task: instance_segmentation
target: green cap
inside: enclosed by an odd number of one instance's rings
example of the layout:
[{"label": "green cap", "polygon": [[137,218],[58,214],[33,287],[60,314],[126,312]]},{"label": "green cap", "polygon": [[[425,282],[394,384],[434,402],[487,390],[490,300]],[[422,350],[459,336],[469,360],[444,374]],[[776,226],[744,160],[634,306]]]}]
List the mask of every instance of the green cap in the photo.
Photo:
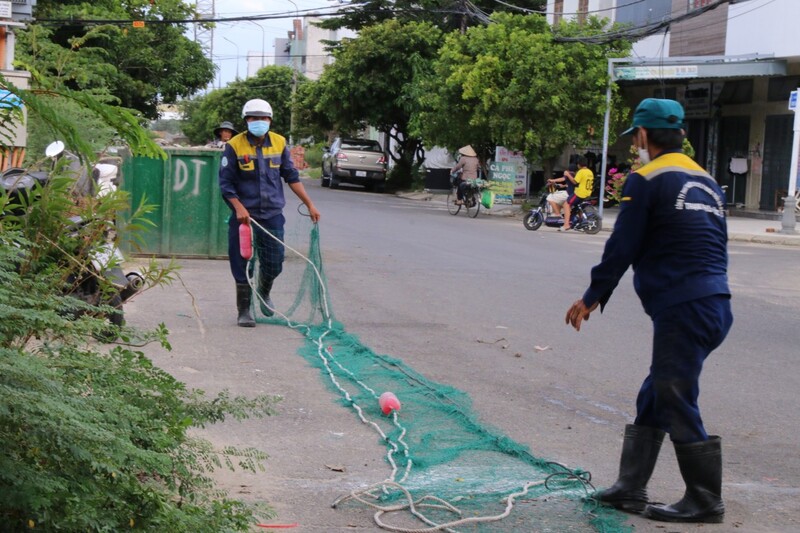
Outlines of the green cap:
[{"label": "green cap", "polygon": [[680,103],[674,100],[666,99],[647,98],[638,105],[634,113],[632,127],[624,131],[621,135],[631,135],[637,128],[642,127],[649,129],[683,129],[684,111]]}]

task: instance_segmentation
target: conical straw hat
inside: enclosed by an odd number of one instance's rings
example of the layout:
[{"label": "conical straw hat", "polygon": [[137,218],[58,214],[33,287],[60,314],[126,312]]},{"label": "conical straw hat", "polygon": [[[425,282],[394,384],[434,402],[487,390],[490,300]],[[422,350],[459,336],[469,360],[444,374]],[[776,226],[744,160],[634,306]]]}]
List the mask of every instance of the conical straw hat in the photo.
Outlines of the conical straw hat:
[{"label": "conical straw hat", "polygon": [[476,157],[477,155],[473,148],[472,149],[471,145],[466,145],[458,150],[459,153],[466,156],[471,156]]}]

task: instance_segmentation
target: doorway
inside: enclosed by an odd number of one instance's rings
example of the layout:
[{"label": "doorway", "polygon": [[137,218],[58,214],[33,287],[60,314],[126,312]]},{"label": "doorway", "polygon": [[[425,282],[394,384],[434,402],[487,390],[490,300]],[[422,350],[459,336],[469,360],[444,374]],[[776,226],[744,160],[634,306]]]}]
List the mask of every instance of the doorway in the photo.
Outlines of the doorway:
[{"label": "doorway", "polygon": [[765,128],[764,154],[760,201],[760,209],[774,211],[782,204],[781,199],[786,196],[788,183],[791,157],[791,145],[793,137],[793,117],[792,113],[782,115],[770,115],[766,117]]},{"label": "doorway", "polygon": [[[731,162],[734,158],[747,160],[748,156],[750,129],[750,116],[745,116],[720,117],[720,132],[718,170],[716,178],[721,186],[727,186],[726,196],[728,204],[745,204],[747,172],[735,173],[731,171]],[[748,161],[748,172],[750,162]]]},{"label": "doorway", "polygon": [[700,166],[705,166],[707,154],[707,142],[709,131],[709,121],[706,119],[687,119],[686,124],[687,138],[691,144],[695,152],[694,159]]}]

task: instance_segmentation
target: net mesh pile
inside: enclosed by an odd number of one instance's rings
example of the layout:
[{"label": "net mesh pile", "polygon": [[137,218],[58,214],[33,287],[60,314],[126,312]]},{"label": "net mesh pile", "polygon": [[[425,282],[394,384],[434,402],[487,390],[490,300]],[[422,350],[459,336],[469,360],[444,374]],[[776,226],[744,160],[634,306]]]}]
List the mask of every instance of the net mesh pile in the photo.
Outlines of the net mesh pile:
[{"label": "net mesh pile", "polygon": [[[284,233],[285,255],[283,270],[272,292],[276,314],[269,318],[258,312],[262,300],[254,294],[257,322],[290,326],[303,334],[305,341],[298,353],[320,370],[324,383],[337,393],[340,402],[376,431],[376,454],[384,453],[387,464],[387,478],[357,493],[343,493],[336,507],[369,505],[389,512],[376,514],[376,523],[389,531],[452,531],[565,532],[577,531],[628,532],[624,515],[586,498],[592,491],[589,473],[533,456],[528,447],[514,441],[479,419],[467,394],[457,389],[428,379],[395,357],[375,353],[334,318],[321,256],[319,227],[303,216],[288,222]],[[377,398],[385,391],[392,391],[402,402],[401,411],[383,415]],[[252,287],[259,287],[258,254],[254,253],[250,270]],[[412,516],[399,521],[394,512]]]}]

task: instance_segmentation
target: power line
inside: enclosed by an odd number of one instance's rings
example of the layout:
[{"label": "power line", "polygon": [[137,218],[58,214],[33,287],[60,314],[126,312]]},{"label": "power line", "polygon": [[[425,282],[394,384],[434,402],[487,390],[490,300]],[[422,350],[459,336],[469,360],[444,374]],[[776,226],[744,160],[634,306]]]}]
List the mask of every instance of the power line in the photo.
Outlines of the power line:
[{"label": "power line", "polygon": [[[44,25],[118,25],[127,26],[137,22],[159,25],[163,24],[174,25],[191,24],[222,23],[249,21],[254,22],[266,20],[292,19],[298,18],[298,14],[303,13],[302,18],[315,16],[324,17],[336,17],[346,15],[355,12],[355,7],[363,6],[367,4],[358,3],[339,8],[316,8],[286,12],[279,12],[270,14],[229,17],[200,18],[186,19],[94,19],[62,18],[44,18],[36,19],[36,23]],[[369,13],[380,14],[390,12],[394,14],[408,14],[406,15],[435,13],[442,14],[466,14],[478,19],[483,19],[488,23],[488,16],[467,0],[464,4],[472,7],[468,9],[434,9],[410,8],[386,10],[382,9],[362,9],[360,13],[371,14]],[[333,11],[323,11],[327,9],[336,9]]]},{"label": "power line", "polygon": [[[298,18],[298,14],[302,13],[307,16],[333,16],[347,13],[350,6],[359,6],[365,4],[350,4],[345,8],[315,8],[300,10],[284,11],[259,15],[248,15],[228,17],[197,18],[187,19],[80,19],[72,17],[68,18],[44,18],[36,19],[35,23],[48,24],[83,24],[87,25],[96,24],[119,25],[128,25],[135,21],[140,21],[146,24],[194,24],[271,20],[275,19]],[[335,9],[331,12],[324,11],[324,10]]]},{"label": "power line", "polygon": [[714,9],[725,3],[731,2],[728,0],[717,0],[716,2],[675,17],[667,18],[661,21],[622,29],[591,36],[575,37],[563,37],[555,36],[553,41],[560,42],[578,42],[588,44],[607,44],[620,39],[636,40],[657,33],[673,24],[694,18]]},{"label": "power line", "polygon": [[598,13],[602,12],[618,10],[622,7],[626,7],[638,4],[648,0],[636,0],[623,6],[619,6],[576,12],[548,12],[545,10],[534,10],[525,8],[508,3],[501,0],[493,0],[497,3],[522,12],[545,15],[574,15]]},{"label": "power line", "polygon": [[[757,5],[748,11],[744,11],[734,16],[729,16],[727,19],[710,22],[704,26],[704,29],[710,28],[710,27],[728,23],[728,21],[735,19],[767,6],[768,5],[776,1],[777,0],[768,0],[761,5]],[[738,3],[734,1],[733,3]]]}]

